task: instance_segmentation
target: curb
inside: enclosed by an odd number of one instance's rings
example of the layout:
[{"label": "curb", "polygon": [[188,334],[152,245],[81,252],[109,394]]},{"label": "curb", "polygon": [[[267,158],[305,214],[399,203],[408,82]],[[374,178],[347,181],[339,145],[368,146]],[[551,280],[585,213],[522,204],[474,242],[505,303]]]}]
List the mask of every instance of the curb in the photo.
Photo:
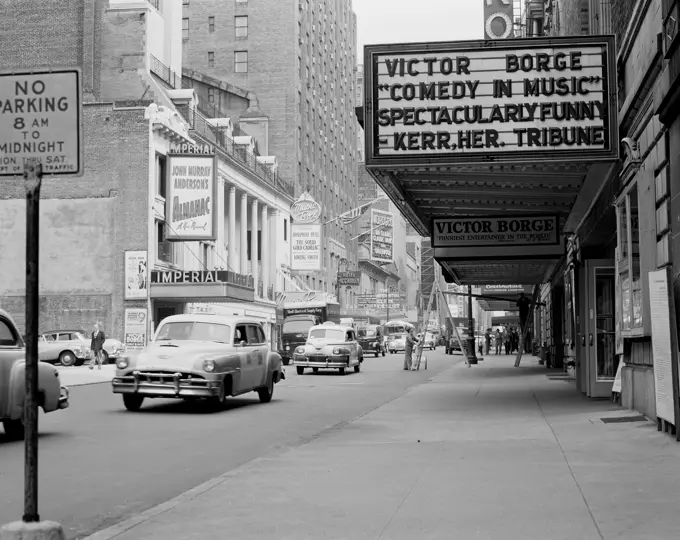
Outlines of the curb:
[{"label": "curb", "polygon": [[[291,452],[313,442],[327,433],[342,429],[378,409],[404,396],[416,388],[424,384],[431,383],[429,378],[419,384],[407,388],[391,399],[351,419],[321,429],[318,433],[300,440],[297,444],[274,447],[265,455],[256,458],[225,473],[196,486],[165,502],[150,508],[132,517],[124,519],[118,523],[87,536],[80,538],[80,540],[111,540],[141,524],[171,510],[180,505],[192,500],[232,478],[241,474],[261,463],[268,461],[273,457]],[[455,367],[451,366],[441,372],[443,373]]]}]

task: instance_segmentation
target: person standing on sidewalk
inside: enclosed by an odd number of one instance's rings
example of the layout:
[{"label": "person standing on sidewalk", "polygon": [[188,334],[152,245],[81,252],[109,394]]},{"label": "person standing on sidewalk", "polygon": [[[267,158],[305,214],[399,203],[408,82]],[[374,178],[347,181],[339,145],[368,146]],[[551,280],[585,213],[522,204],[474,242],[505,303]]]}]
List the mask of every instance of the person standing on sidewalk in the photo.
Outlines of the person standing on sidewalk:
[{"label": "person standing on sidewalk", "polygon": [[497,327],[495,334],[495,352],[496,356],[501,354],[502,346],[502,339],[503,341],[502,335],[499,329]]},{"label": "person standing on sidewalk", "polygon": [[486,355],[490,355],[491,343],[491,329],[487,329],[485,333],[485,349]]},{"label": "person standing on sidewalk", "polygon": [[103,345],[105,341],[105,334],[100,328],[100,324],[98,321],[94,326],[91,339],[91,346],[90,346],[93,357],[88,368],[94,369],[94,362],[96,362],[99,370],[101,369],[103,354]]},{"label": "person standing on sidewalk", "polygon": [[404,370],[410,370],[412,363],[412,356],[414,345],[418,343],[418,339],[413,336],[413,328],[408,328],[405,340],[405,345]]}]

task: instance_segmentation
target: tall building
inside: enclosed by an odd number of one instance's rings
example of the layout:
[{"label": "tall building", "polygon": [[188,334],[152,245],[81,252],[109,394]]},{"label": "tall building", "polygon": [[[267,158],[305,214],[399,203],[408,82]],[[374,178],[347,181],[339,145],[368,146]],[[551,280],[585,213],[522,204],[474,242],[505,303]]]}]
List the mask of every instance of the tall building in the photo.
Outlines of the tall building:
[{"label": "tall building", "polygon": [[[357,29],[351,0],[236,0],[228,2],[221,0],[183,0],[183,57],[184,67],[249,90],[257,96],[257,113],[264,122],[269,144],[266,154],[277,156],[279,172],[285,177],[295,179],[296,196],[306,191],[322,206],[322,222],[327,222],[356,206],[357,180],[357,125],[354,110]],[[357,265],[354,228],[335,220],[323,226],[324,247],[322,270],[302,276],[310,288],[334,292],[338,268],[356,269]],[[215,107],[231,110],[231,103],[217,103]],[[242,130],[255,137],[256,133],[248,133],[249,123],[242,123]]]}]

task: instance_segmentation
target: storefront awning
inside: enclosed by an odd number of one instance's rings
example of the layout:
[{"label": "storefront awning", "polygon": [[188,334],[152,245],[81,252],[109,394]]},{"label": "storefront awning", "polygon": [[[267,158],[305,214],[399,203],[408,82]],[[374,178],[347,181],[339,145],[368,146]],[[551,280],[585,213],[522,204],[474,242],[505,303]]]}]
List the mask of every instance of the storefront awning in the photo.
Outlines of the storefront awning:
[{"label": "storefront awning", "polygon": [[374,45],[365,47],[365,78],[364,125],[366,132],[366,169],[421,235],[431,236],[435,259],[441,264],[447,280],[461,284],[539,284],[548,281],[565,252],[565,237],[574,231],[587,214],[618,159],[619,147],[616,113],[616,87],[613,38],[604,36],[582,36],[567,38],[545,38],[468,42]]}]

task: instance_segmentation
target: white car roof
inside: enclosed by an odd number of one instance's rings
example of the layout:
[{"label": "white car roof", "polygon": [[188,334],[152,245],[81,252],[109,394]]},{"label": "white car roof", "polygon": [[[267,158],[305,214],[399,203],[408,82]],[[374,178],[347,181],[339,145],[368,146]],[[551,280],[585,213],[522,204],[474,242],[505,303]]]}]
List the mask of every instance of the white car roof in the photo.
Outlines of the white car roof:
[{"label": "white car roof", "polygon": [[226,325],[234,326],[238,324],[252,324],[261,325],[261,322],[256,319],[246,317],[211,314],[182,314],[178,315],[174,315],[164,318],[159,325],[169,322],[199,322],[225,324]]},{"label": "white car roof", "polygon": [[328,324],[324,323],[324,324],[312,326],[309,331],[320,328],[327,329],[332,329],[346,331],[350,330],[354,331],[354,327],[340,324]]}]

